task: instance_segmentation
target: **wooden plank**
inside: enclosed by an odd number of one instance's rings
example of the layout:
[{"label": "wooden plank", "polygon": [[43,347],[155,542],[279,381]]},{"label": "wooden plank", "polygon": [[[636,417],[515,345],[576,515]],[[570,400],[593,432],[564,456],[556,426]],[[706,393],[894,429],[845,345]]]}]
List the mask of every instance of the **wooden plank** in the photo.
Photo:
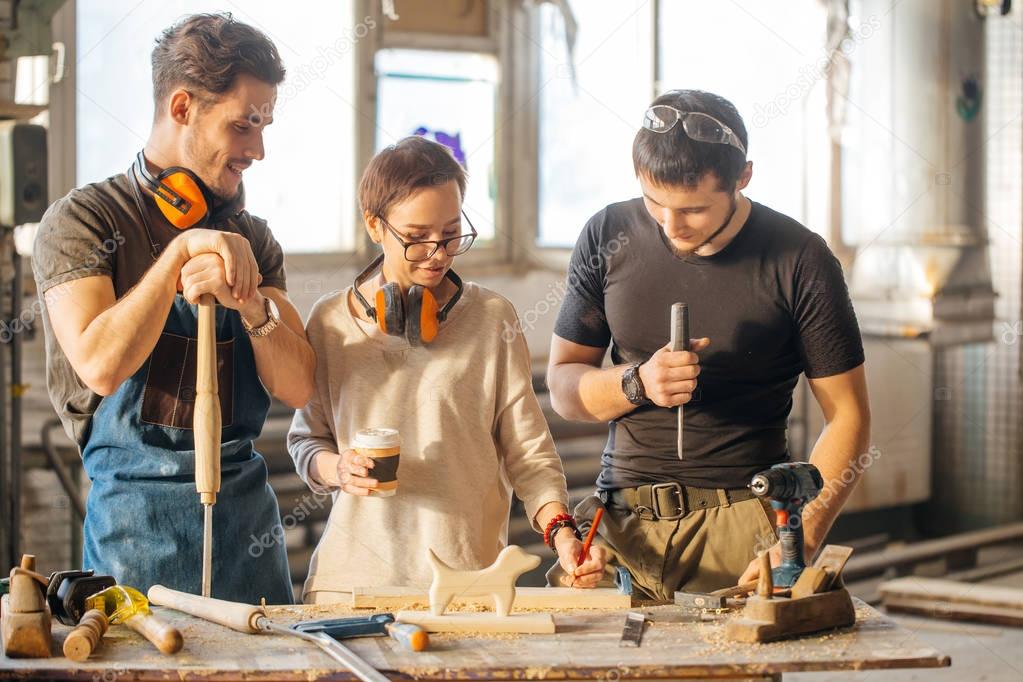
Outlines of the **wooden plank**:
[{"label": "wooden plank", "polygon": [[884,605],[888,611],[910,613],[944,619],[987,623],[1019,627],[1023,625],[1023,590],[1005,587],[983,585],[939,579],[908,577],[882,583],[878,588]]},{"label": "wooden plank", "polygon": [[0,119],[29,120],[47,109],[46,105],[37,105],[17,104],[13,102],[5,100],[0,100]]},{"label": "wooden plank", "polygon": [[890,612],[899,612],[957,621],[966,621],[1019,627],[1023,627],[1023,611],[1013,608],[1001,608],[994,606],[981,604],[959,603],[926,599],[916,599],[897,596],[884,597],[884,606]]},{"label": "wooden plank", "polygon": [[[593,609],[629,609],[632,604],[631,596],[623,594],[615,588],[580,589],[572,588],[517,587],[513,610],[531,609],[548,610]],[[371,588],[355,588],[351,591],[351,608],[388,610],[411,609],[417,606],[424,607],[429,604],[427,591],[412,587],[375,587]],[[479,607],[494,608],[493,597],[456,596],[451,604],[456,607]]]},{"label": "wooden plank", "polygon": [[849,561],[843,576],[846,581],[861,579],[882,573],[893,567],[907,567],[927,561],[944,558],[947,554],[970,548],[978,548],[1023,540],[1023,521],[1002,526],[959,534],[943,538],[915,543],[904,547],[892,548],[876,553],[858,555]]},{"label": "wooden plank", "polygon": [[395,616],[398,621],[417,625],[430,632],[495,634],[500,633],[535,634],[555,634],[555,624],[551,615],[543,613],[516,613],[501,617],[491,613],[452,613],[436,616],[428,612],[420,611],[399,611]]},{"label": "wooden plank", "polygon": [[[441,633],[431,636],[431,650],[411,653],[386,636],[349,639],[344,644],[389,677],[407,679],[598,679],[612,672],[623,678],[737,678],[795,672],[941,667],[949,665],[949,658],[920,643],[914,634],[857,600],[857,624],[852,628],[829,634],[827,638],[810,637],[788,642],[756,645],[726,642],[721,622],[669,623],[654,622],[649,626],[640,648],[619,648],[622,614],[579,612],[555,615],[556,635],[460,635]],[[54,659],[0,659],[0,678],[79,680],[247,679],[262,682],[271,680],[352,679],[331,658],[311,644],[279,635],[246,635],[157,606],[153,611],[184,634],[184,648],[173,657],[163,656],[137,634],[125,628],[111,627],[100,649],[87,662],[75,663],[60,657],[60,644],[70,628],[55,623]],[[345,605],[318,606],[268,607],[274,621],[285,625],[302,620],[339,617],[356,613]]]},{"label": "wooden plank", "polygon": [[884,599],[899,598],[943,604],[970,604],[980,606],[990,606],[1002,609],[1017,610],[1023,616],[1023,590],[1011,588],[959,582],[949,580],[912,577],[908,577],[882,582],[878,589]]}]

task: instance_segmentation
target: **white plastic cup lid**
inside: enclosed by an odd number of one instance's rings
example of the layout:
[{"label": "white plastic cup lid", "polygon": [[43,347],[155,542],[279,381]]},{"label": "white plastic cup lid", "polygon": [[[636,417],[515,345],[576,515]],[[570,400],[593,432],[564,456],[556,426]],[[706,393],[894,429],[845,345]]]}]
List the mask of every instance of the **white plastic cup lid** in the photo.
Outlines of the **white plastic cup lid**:
[{"label": "white plastic cup lid", "polygon": [[400,436],[397,429],[389,428],[370,428],[358,431],[354,440],[354,447],[359,448],[392,448],[400,446]]}]

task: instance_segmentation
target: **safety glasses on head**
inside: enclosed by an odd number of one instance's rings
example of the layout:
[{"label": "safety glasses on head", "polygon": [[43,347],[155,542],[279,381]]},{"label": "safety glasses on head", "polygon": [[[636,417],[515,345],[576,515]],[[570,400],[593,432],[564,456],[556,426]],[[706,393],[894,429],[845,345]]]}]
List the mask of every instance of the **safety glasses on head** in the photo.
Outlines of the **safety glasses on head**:
[{"label": "safety glasses on head", "polygon": [[696,141],[719,144],[726,144],[734,147],[746,155],[746,150],[741,141],[731,128],[717,119],[707,114],[700,112],[685,112],[669,105],[655,105],[646,110],[643,121],[643,128],[652,132],[661,134],[669,132],[681,121],[684,130],[687,136]]}]

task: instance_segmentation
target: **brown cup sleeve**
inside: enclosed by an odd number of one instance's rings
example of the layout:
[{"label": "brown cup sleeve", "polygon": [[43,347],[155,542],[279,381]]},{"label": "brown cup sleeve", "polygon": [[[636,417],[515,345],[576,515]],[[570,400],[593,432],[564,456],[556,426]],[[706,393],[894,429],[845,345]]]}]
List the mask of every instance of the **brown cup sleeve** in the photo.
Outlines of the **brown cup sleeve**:
[{"label": "brown cup sleeve", "polygon": [[375,466],[369,470],[369,477],[375,479],[380,483],[396,481],[400,455],[397,454],[378,458],[370,457],[374,462]]}]

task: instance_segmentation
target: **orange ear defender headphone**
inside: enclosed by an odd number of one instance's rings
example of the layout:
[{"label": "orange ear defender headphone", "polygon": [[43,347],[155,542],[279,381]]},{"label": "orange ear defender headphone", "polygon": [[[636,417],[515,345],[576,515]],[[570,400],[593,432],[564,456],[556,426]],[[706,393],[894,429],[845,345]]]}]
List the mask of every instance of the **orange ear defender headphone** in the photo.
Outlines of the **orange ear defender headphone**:
[{"label": "orange ear defender headphone", "polygon": [[157,205],[169,223],[179,229],[184,230],[202,223],[209,215],[212,203],[209,190],[199,177],[191,170],[178,166],[166,168],[155,177],[147,170],[143,152],[139,151],[134,164],[135,174],[141,184],[153,194]]},{"label": "orange ear defender headphone", "polygon": [[370,304],[358,289],[382,263],[384,258],[382,253],[356,277],[354,289],[354,294],[370,318],[376,321],[380,329],[389,335],[404,337],[412,347],[430,343],[436,338],[439,328],[463,293],[463,281],[453,270],[449,269],[445,276],[457,286],[455,293],[444,307],[439,310],[436,299],[429,289],[420,285],[412,285],[404,298],[399,284],[392,282],[385,283],[376,293],[374,305]]}]

